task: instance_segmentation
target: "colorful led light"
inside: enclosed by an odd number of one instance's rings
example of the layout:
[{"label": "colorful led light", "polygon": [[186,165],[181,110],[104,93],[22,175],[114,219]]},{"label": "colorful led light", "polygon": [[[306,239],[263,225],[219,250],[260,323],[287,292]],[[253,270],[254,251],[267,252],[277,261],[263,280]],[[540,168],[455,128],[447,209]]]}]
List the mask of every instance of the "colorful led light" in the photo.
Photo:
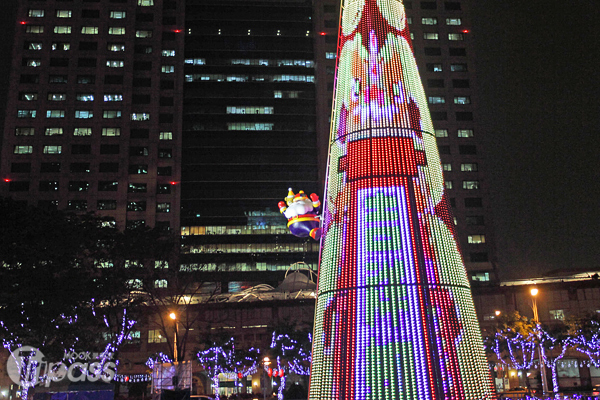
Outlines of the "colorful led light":
[{"label": "colorful led light", "polygon": [[402,2],[394,0],[354,0],[343,2],[333,111],[325,208],[322,218],[323,232],[313,346],[310,399],[490,399],[494,396],[467,276],[454,233],[453,221],[445,192],[442,168],[426,99],[414,58]]}]

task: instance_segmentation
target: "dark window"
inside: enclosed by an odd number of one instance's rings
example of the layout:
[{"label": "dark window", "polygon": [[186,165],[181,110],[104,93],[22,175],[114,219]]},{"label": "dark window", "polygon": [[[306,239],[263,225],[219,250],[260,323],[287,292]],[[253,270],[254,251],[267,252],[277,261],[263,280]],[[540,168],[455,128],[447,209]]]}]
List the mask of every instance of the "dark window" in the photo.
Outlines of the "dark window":
[{"label": "dark window", "polygon": [[464,199],[465,207],[482,207],[482,198],[477,197],[475,198],[466,198]]},{"label": "dark window", "polygon": [[169,0],[164,0],[163,3],[163,10],[175,10],[177,5],[175,1]]},{"label": "dark window", "polygon": [[89,188],[89,182],[85,181],[69,181],[68,188],[69,192],[87,192]]},{"label": "dark window", "polygon": [[98,191],[117,191],[118,187],[118,182],[116,181],[99,181],[98,184]]},{"label": "dark window", "polygon": [[338,36],[336,35],[329,35],[325,36],[325,43],[330,44],[336,44],[338,41]]},{"label": "dark window", "polygon": [[97,209],[100,210],[116,210],[117,206],[117,204],[116,200],[98,200],[97,203]]},{"label": "dark window", "polygon": [[154,14],[150,13],[140,13],[136,15],[136,21],[141,22],[153,22],[154,20]]},{"label": "dark window", "polygon": [[138,94],[134,94],[132,97],[132,103],[135,104],[149,104],[151,101],[151,95]]},{"label": "dark window", "polygon": [[172,114],[162,113],[160,114],[159,115],[159,123],[172,123],[174,120],[174,115]]},{"label": "dark window", "polygon": [[127,3],[128,0],[110,0],[110,3]]},{"label": "dark window", "polygon": [[445,2],[445,9],[448,10],[461,10],[461,4],[458,2]]},{"label": "dark window", "polygon": [[171,185],[169,184],[160,184],[158,185],[157,186],[157,194],[170,194],[171,192]]},{"label": "dark window", "polygon": [[150,87],[151,85],[151,78],[134,78],[133,81],[133,87]]},{"label": "dark window", "polygon": [[484,225],[484,217],[482,216],[466,216],[465,221],[466,221],[466,225]]},{"label": "dark window", "polygon": [[69,200],[67,204],[67,209],[70,210],[80,211],[83,210],[87,210],[87,201],[85,200]]},{"label": "dark window", "polygon": [[59,189],[59,182],[57,181],[40,181],[39,184],[39,191],[58,191]]},{"label": "dark window", "polygon": [[99,164],[99,172],[104,173],[114,173],[118,172],[119,168],[119,163],[109,163],[105,162]]},{"label": "dark window", "polygon": [[147,191],[147,184],[145,183],[129,183],[128,188],[128,192],[131,193],[146,193]]},{"label": "dark window", "polygon": [[82,18],[99,18],[100,13],[99,10],[84,9],[81,14]]},{"label": "dark window", "polygon": [[104,82],[106,84],[123,84],[123,76],[121,75],[105,75]]},{"label": "dark window", "polygon": [[35,74],[23,74],[21,75],[20,76],[20,80],[19,82],[23,84],[35,84],[39,83],[39,75]]},{"label": "dark window", "polygon": [[422,1],[420,5],[421,7],[421,9],[429,10],[433,10],[437,9],[437,3],[433,1]]},{"label": "dark window", "polygon": [[131,129],[130,133],[130,137],[133,139],[144,139],[149,138],[149,129]]},{"label": "dark window", "polygon": [[450,150],[450,146],[448,145],[441,145],[437,147],[439,148],[438,149],[440,154],[446,154],[444,155],[451,154]]},{"label": "dark window", "polygon": [[49,75],[49,83],[54,84],[66,84],[68,81],[67,75]]},{"label": "dark window", "polygon": [[61,172],[61,163],[57,162],[43,162],[42,164],[41,162],[40,172],[45,173]]},{"label": "dark window", "polygon": [[162,232],[168,232],[170,229],[170,222],[168,221],[156,221],[155,224],[155,228]]},{"label": "dark window", "polygon": [[324,12],[327,13],[337,13],[337,7],[334,5],[324,5]]},{"label": "dark window", "polygon": [[145,211],[146,209],[146,201],[129,201],[127,204],[127,211]]},{"label": "dark window", "polygon": [[79,58],[78,61],[78,67],[86,67],[91,68],[96,67],[97,60],[94,58]]},{"label": "dark window", "polygon": [[428,56],[440,56],[441,54],[441,48],[435,47],[425,47],[424,50],[424,54]]},{"label": "dark window", "polygon": [[16,192],[29,191],[29,181],[10,181],[9,184],[9,191],[12,192]]},{"label": "dark window", "polygon": [[147,174],[148,172],[148,165],[146,164],[132,164],[134,165],[129,165],[129,174]]},{"label": "dark window", "polygon": [[170,148],[159,148],[158,153],[158,157],[161,158],[172,158],[172,149]]},{"label": "dark window", "polygon": [[100,145],[100,154],[119,154],[120,149],[118,144],[104,144]]},{"label": "dark window", "polygon": [[69,59],[67,58],[50,58],[49,65],[52,67],[68,67],[69,65]]},{"label": "dark window", "polygon": [[91,145],[83,144],[75,144],[71,145],[71,154],[91,154]]},{"label": "dark window", "polygon": [[453,88],[469,88],[470,84],[468,79],[454,79],[452,80]]},{"label": "dark window", "polygon": [[177,22],[176,17],[172,16],[163,16],[162,20],[162,24],[165,25],[176,25]]},{"label": "dark window", "polygon": [[477,150],[475,145],[459,145],[459,154],[466,155],[473,155],[477,154]]},{"label": "dark window", "polygon": [[443,111],[445,112],[438,111],[440,112],[431,112],[431,117],[433,121],[436,121],[447,120],[447,112]]},{"label": "dark window", "polygon": [[456,199],[454,198],[449,198],[449,202],[451,206],[451,207],[455,208],[456,206]]},{"label": "dark window", "polygon": [[338,24],[338,22],[333,20],[325,20],[324,23],[324,27],[327,28],[337,28]]},{"label": "dark window", "polygon": [[427,86],[430,88],[443,88],[444,86],[444,80],[442,79],[428,79],[427,82]]},{"label": "dark window", "polygon": [[129,151],[129,155],[132,156],[148,156],[148,147],[136,146],[132,147],[130,147]]},{"label": "dark window", "polygon": [[144,45],[135,45],[134,50],[135,53],[138,54],[151,54],[152,52],[152,46]]},{"label": "dark window", "polygon": [[12,163],[11,166],[11,172],[16,173],[29,173],[31,170],[31,163]]},{"label": "dark window", "polygon": [[162,41],[172,41],[176,39],[176,35],[175,32],[163,32],[162,37]]},{"label": "dark window", "polygon": [[160,97],[159,105],[162,106],[173,106],[174,104],[174,98],[172,97]]},{"label": "dark window", "polygon": [[466,49],[464,48],[449,48],[449,55],[452,56],[466,56]]},{"label": "dark window", "polygon": [[144,226],[145,226],[145,220],[127,220],[126,223],[126,229],[131,229],[131,230],[140,228]]},{"label": "dark window", "polygon": [[413,6],[412,1],[405,1],[404,3],[405,9],[413,10]]},{"label": "dark window", "polygon": [[152,69],[152,62],[148,61],[135,61],[133,67],[135,71],[150,70]]},{"label": "dark window", "polygon": [[94,84],[95,82],[95,76],[93,75],[78,75],[77,78],[77,83],[82,84]]},{"label": "dark window", "polygon": [[456,120],[459,121],[472,121],[473,119],[473,113],[471,112],[456,112]]},{"label": "dark window", "polygon": [[472,252],[474,253],[470,253],[470,262],[488,262],[488,253],[486,252]]},{"label": "dark window", "polygon": [[87,163],[83,162],[81,163],[71,163],[70,166],[70,172],[75,173],[89,173],[90,171],[90,163]]},{"label": "dark window", "polygon": [[172,167],[168,166],[169,167],[158,167],[157,170],[157,175],[162,176],[171,176],[172,174]]},{"label": "dark window", "polygon": [[161,79],[160,85],[160,89],[174,89],[174,81],[171,80],[167,81],[162,81]]},{"label": "dark window", "polygon": [[98,49],[98,42],[80,42],[79,45],[79,50],[82,51],[93,51]]},{"label": "dark window", "polygon": [[38,201],[38,207],[45,210],[57,210],[58,208],[58,201],[56,200],[42,200]]}]

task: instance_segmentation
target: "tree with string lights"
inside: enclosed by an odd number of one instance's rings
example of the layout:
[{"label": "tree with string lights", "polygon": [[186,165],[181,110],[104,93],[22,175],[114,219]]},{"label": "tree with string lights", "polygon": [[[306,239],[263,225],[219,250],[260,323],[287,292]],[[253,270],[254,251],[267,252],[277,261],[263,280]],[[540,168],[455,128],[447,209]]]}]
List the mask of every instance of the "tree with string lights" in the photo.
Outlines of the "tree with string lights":
[{"label": "tree with string lights", "polygon": [[298,330],[288,327],[288,329],[280,329],[273,331],[271,344],[269,352],[276,361],[276,369],[272,374],[273,376],[277,375],[280,379],[280,383],[278,389],[278,400],[283,400],[287,376],[291,373],[308,376],[310,373],[310,369],[312,345],[312,333],[307,330]]}]

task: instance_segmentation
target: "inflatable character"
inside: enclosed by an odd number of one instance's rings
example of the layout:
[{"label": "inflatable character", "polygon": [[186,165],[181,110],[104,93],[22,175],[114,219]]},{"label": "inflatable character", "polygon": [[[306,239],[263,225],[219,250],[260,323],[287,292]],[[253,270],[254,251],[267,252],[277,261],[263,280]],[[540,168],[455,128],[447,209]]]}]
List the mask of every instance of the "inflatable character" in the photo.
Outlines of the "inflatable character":
[{"label": "inflatable character", "polygon": [[284,201],[278,203],[280,212],[288,219],[288,227],[291,233],[298,237],[311,237],[316,240],[320,239],[321,235],[320,218],[317,213],[321,203],[318,196],[314,193],[310,194],[310,200],[302,190],[295,194],[290,187],[288,194]]}]

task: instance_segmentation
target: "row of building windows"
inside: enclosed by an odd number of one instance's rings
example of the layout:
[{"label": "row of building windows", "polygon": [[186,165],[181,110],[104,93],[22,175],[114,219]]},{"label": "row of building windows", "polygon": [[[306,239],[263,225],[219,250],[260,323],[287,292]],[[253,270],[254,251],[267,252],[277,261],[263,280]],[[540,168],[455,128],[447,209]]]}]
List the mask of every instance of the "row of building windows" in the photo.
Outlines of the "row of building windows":
[{"label": "row of building windows", "polygon": [[[462,138],[469,138],[474,137],[474,130],[472,129],[458,129],[457,132],[457,137]],[[448,130],[446,129],[436,129],[435,132],[435,136],[439,138],[448,137]]]},{"label": "row of building windows", "polygon": [[[454,104],[461,105],[466,105],[471,104],[471,101],[470,96],[454,96],[453,101]],[[429,96],[428,99],[428,103],[431,104],[444,104],[447,102],[446,101],[445,97],[441,96]]]},{"label": "row of building windows", "polygon": [[[92,41],[85,41],[79,43],[78,51],[97,51],[98,47],[98,42]],[[54,51],[67,51],[71,50],[71,42],[51,42],[51,49]],[[25,41],[23,45],[24,50],[39,51],[43,49],[43,43],[35,41]],[[106,49],[111,52],[125,52],[125,43],[119,42],[108,42]],[[153,47],[148,45],[134,45],[134,52],[137,54],[153,54]],[[173,57],[176,55],[176,51],[172,49],[163,49],[161,52],[161,56],[166,57]],[[66,66],[64,61],[66,59],[50,59],[50,66]]]},{"label": "row of building windows", "polygon": [[[108,137],[116,137],[121,135],[121,128],[117,127],[103,127],[101,130],[101,136]],[[35,127],[15,127],[15,136],[35,136]],[[64,134],[64,127],[46,127],[44,130],[44,136],[59,136]],[[89,127],[75,127],[73,130],[73,136],[92,136],[93,128]],[[161,131],[159,134],[159,140],[173,140],[173,131]]]},{"label": "row of building windows", "polygon": [[[290,267],[289,263],[285,264],[277,264],[270,262],[254,262],[252,263],[242,262],[230,264],[222,263],[198,263],[180,264],[180,270],[188,272],[201,270],[202,271],[287,271]],[[306,262],[304,265],[314,270],[318,269],[316,263]]]},{"label": "row of building windows", "polygon": [[[464,57],[468,54],[466,54],[466,49],[461,47],[461,48],[448,47],[448,55],[454,57]],[[442,54],[442,49],[439,47],[425,47],[424,46],[423,51],[426,56],[441,56]]]},{"label": "row of building windows", "polygon": [[[136,112],[130,114],[130,121],[146,121],[150,120],[150,113],[144,112]],[[17,118],[36,118],[37,114],[37,110],[27,109],[17,110]],[[79,119],[90,119],[94,117],[94,114],[92,110],[75,110],[74,114],[74,118]],[[121,118],[122,114],[121,110],[104,110],[102,114],[102,118],[107,119],[117,119]],[[50,119],[53,118],[65,118],[65,110],[55,109],[57,110],[46,110],[46,118]],[[164,123],[173,122],[173,114],[160,113],[159,117],[159,121]]]},{"label": "row of building windows", "polygon": [[[480,188],[480,184],[478,180],[463,180],[462,183],[462,188],[466,190],[476,190]],[[454,185],[452,180],[447,180],[446,179],[445,184],[446,189],[453,189]]]},{"label": "row of building windows", "polygon": [[[477,147],[474,145],[459,145],[459,154],[462,155],[476,155],[477,153]],[[438,150],[441,155],[447,155],[451,154],[451,150],[449,145],[438,145]]]},{"label": "row of building windows", "polygon": [[[78,58],[78,62],[77,66],[81,68],[95,68],[97,65],[97,58]],[[22,58],[22,66],[35,68],[43,66],[42,60],[35,58]],[[51,58],[49,62],[49,67],[69,67],[69,58]],[[104,65],[108,68],[124,68],[125,64],[125,60],[113,59],[107,59]],[[135,71],[147,70],[151,70],[153,66],[151,61],[137,61],[133,64]],[[173,65],[161,65],[161,72],[166,73],[173,73],[175,66]]]},{"label": "row of building windows", "polygon": [[[55,34],[67,35],[73,33],[73,27],[69,25],[54,25],[51,31]],[[25,32],[31,34],[41,34],[45,33],[45,27],[42,25],[25,25]],[[99,35],[99,26],[81,26],[80,33],[84,35]],[[135,29],[135,38],[149,38],[153,37],[153,29]],[[126,35],[126,27],[108,27],[108,34],[117,36]],[[169,32],[164,32],[163,35],[168,38],[171,36],[164,33],[171,33]]]},{"label": "row of building windows", "polygon": [[263,75],[265,74],[257,75],[236,75],[214,74],[185,74],[185,82],[213,81],[220,82],[303,82],[314,83],[314,75]]},{"label": "row of building windows", "polygon": [[[472,162],[470,163],[462,163],[460,164],[460,168],[461,172],[477,172],[478,170],[478,163],[474,163]],[[452,164],[450,163],[442,163],[443,170],[447,172],[451,172],[452,170]]]},{"label": "row of building windows", "polygon": [[[60,187],[59,181],[53,180],[39,181],[38,188],[40,192],[49,192],[58,191]],[[90,183],[87,181],[68,181],[68,192],[88,192]],[[30,181],[9,181],[9,191],[14,192],[25,191],[29,191]],[[116,191],[119,183],[115,181],[100,181],[98,184],[98,191]],[[128,211],[146,211],[146,202],[142,201],[132,202],[128,202],[127,207]],[[170,184],[158,184],[156,194],[171,194]],[[145,188],[146,184],[136,183],[130,183],[128,193],[141,193],[140,186]],[[163,212],[167,213],[171,211],[170,203],[158,203],[156,207],[156,212]],[[104,202],[111,202],[114,200],[100,200]],[[101,208],[98,205],[98,209],[111,209],[109,208]],[[133,186],[136,190],[130,190]]]},{"label": "row of building windows", "polygon": [[[54,9],[54,16],[57,18],[72,18],[73,15],[73,11],[68,9]],[[81,18],[100,18],[100,10],[89,9],[85,9],[81,11]],[[46,9],[28,9],[28,17],[33,18],[42,18],[46,16]],[[125,19],[127,14],[125,10],[111,10],[109,13],[109,19]],[[146,22],[151,22],[153,19],[153,14],[136,14],[136,20]]]},{"label": "row of building windows", "polygon": [[310,243],[258,243],[236,244],[210,244],[183,246],[182,251],[184,254],[205,253],[270,253],[293,252],[297,252],[301,253],[306,252],[319,252],[319,243],[308,242]]},{"label": "row of building windows", "polygon": [[[453,79],[451,80],[452,84],[452,88],[468,88],[470,87],[470,83],[468,79]],[[427,86],[430,88],[443,88],[445,87],[445,83],[444,79],[427,79]]]},{"label": "row of building windows", "polygon": [[[463,63],[454,63],[450,64],[450,71],[453,72],[466,72],[468,71],[467,64]],[[426,66],[426,70],[429,72],[442,72],[443,70],[443,64],[441,63],[427,63]]]},{"label": "row of building windows", "polygon": [[[264,66],[274,66],[278,67],[285,66],[298,66],[310,68],[314,68],[315,65],[313,60],[297,59],[231,59],[229,61],[231,65],[241,65]],[[191,64],[187,58],[186,60],[186,64]],[[194,63],[194,65],[202,65],[198,64]]]},{"label": "row of building windows", "polygon": [[[102,98],[104,102],[118,102],[123,101],[123,93],[105,93]],[[39,98],[38,92],[19,92],[19,100],[24,101],[37,101]],[[95,100],[95,95],[92,93],[75,93],[75,101],[90,102]],[[47,94],[47,101],[63,101],[67,100],[67,94],[63,92],[63,93],[52,92]]]},{"label": "row of building windows", "polygon": [[[454,113],[455,117],[455,121],[473,121],[473,113],[471,112],[456,112]],[[431,111],[430,114],[433,121],[443,121],[448,120],[448,113],[445,111]]]},{"label": "row of building windows", "polygon": [[[112,75],[106,74],[104,77],[104,84],[109,85],[123,85],[124,81],[124,75]],[[48,83],[53,84],[66,84],[70,81],[68,75],[60,74],[51,74],[48,78]],[[24,84],[39,84],[39,75],[35,74],[21,74],[19,83]],[[133,78],[132,85],[134,88],[139,87],[152,87],[152,78]],[[76,83],[81,84],[94,84],[96,81],[96,75],[77,75],[76,79]],[[172,80],[160,80],[160,90],[173,90],[175,86],[175,82]]]},{"label": "row of building windows", "polygon": [[[449,41],[463,41],[465,38],[465,34],[463,33],[448,33],[447,36]],[[433,32],[427,32],[423,34],[423,38],[426,40],[439,40],[439,33]]]}]

